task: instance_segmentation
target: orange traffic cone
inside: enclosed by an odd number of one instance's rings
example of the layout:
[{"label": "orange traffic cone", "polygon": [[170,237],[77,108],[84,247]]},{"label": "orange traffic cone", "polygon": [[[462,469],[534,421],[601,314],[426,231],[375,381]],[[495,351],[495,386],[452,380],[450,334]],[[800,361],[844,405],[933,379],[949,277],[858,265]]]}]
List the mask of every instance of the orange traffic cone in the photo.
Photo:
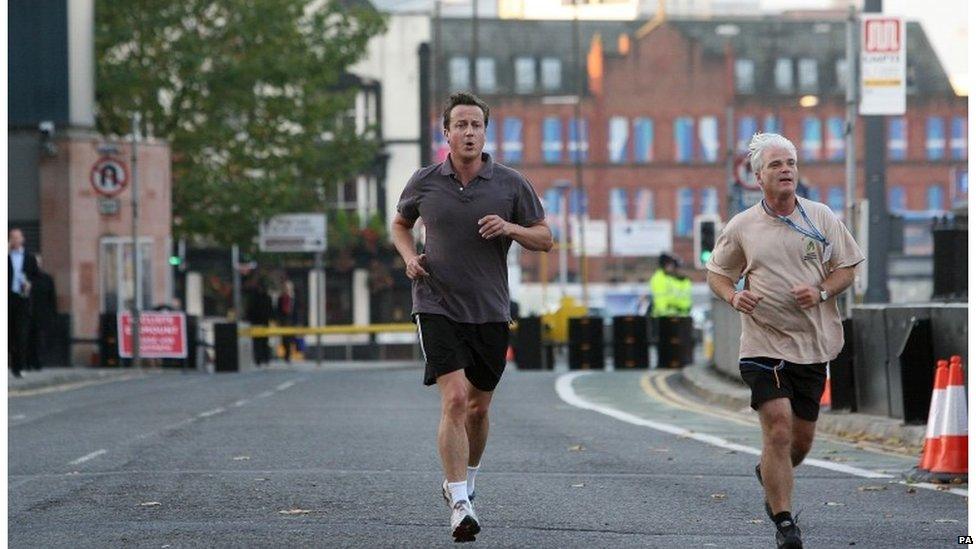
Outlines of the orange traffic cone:
[{"label": "orange traffic cone", "polygon": [[830,366],[828,363],[826,371],[827,375],[824,389],[819,403],[821,408],[831,408],[831,383],[830,370]]},{"label": "orange traffic cone", "polygon": [[961,357],[953,356],[950,360],[948,381],[946,390],[945,407],[940,432],[941,440],[932,470],[933,473],[944,473],[952,475],[968,474],[968,427],[966,398]]},{"label": "orange traffic cone", "polygon": [[513,346],[509,345],[507,349],[506,356],[506,362],[510,362],[515,360],[515,354]]},{"label": "orange traffic cone", "polygon": [[941,426],[946,390],[949,374],[949,362],[945,360],[938,360],[937,365],[924,443],[922,454],[918,468],[930,471],[935,462],[935,457],[941,444],[941,439],[938,435],[938,430]]}]

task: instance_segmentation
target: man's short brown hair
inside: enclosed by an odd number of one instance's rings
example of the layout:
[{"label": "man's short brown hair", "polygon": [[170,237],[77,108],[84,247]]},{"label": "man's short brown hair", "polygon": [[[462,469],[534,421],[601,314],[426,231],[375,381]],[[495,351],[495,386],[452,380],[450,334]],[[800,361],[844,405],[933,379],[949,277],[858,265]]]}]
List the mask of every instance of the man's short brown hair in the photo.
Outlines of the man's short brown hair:
[{"label": "man's short brown hair", "polygon": [[456,92],[450,96],[446,103],[443,113],[443,128],[448,129],[450,122],[450,114],[453,108],[459,105],[468,105],[480,107],[484,115],[484,122],[486,129],[489,121],[489,108],[486,102],[472,93],[464,92]]}]

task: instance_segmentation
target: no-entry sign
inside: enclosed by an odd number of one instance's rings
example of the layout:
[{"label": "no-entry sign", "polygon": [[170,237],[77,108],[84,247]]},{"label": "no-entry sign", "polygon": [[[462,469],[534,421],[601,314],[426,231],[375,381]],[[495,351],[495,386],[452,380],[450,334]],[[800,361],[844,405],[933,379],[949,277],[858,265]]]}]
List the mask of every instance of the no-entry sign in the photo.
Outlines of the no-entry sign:
[{"label": "no-entry sign", "polygon": [[[140,316],[140,356],[146,358],[186,358],[187,354],[186,321],[184,312],[142,312]],[[119,355],[124,358],[132,358],[132,316],[130,312],[126,311],[118,313],[118,331]]]},{"label": "no-entry sign", "polygon": [[90,173],[90,182],[94,190],[98,193],[104,196],[110,197],[118,194],[124,190],[128,183],[128,172],[127,165],[121,160],[110,157],[101,157],[92,167]]}]

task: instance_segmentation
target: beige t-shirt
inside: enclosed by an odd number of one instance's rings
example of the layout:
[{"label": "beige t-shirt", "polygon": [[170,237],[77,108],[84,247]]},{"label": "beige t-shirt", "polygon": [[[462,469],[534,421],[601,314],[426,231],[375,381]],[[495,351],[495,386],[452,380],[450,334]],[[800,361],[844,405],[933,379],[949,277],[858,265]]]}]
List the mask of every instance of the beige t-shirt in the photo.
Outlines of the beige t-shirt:
[{"label": "beige t-shirt", "polygon": [[[706,268],[710,271],[728,277],[735,283],[741,276],[745,276],[745,288],[763,297],[751,315],[741,314],[740,358],[763,356],[782,359],[799,364],[808,364],[830,361],[838,355],[843,345],[843,333],[839,311],[833,296],[823,303],[805,310],[797,304],[791,290],[796,283],[818,287],[834,269],[857,265],[865,258],[849,231],[826,205],[798,197],[798,201],[811,221],[831,245],[829,259],[825,262],[825,246],[795,230],[782,221],[767,214],[760,203],[734,216],[720,234]],[[789,217],[799,228],[811,230],[796,207]]]}]

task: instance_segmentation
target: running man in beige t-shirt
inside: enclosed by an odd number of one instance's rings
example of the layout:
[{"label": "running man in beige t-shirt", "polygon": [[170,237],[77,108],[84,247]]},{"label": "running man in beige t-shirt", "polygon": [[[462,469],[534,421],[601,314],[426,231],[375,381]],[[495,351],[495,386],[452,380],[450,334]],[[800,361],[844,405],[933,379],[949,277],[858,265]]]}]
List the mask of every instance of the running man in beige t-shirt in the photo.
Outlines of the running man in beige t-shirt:
[{"label": "running man in beige t-shirt", "polygon": [[[751,389],[751,405],[759,414],[764,439],[761,460],[755,472],[766,493],[766,512],[777,526],[777,547],[802,548],[801,534],[791,514],[793,468],[801,463],[812,446],[826,374],[826,364],[837,356],[843,345],[843,332],[835,298],[853,282],[855,266],[865,259],[849,231],[826,205],[795,196],[798,177],[796,148],[789,140],[778,134],[755,134],[749,145],[751,167],[764,193],[761,202],[733,217],[721,233],[707,265],[709,285],[714,293],[741,313],[740,374]],[[744,277],[744,289],[737,290],[734,283]]]}]

